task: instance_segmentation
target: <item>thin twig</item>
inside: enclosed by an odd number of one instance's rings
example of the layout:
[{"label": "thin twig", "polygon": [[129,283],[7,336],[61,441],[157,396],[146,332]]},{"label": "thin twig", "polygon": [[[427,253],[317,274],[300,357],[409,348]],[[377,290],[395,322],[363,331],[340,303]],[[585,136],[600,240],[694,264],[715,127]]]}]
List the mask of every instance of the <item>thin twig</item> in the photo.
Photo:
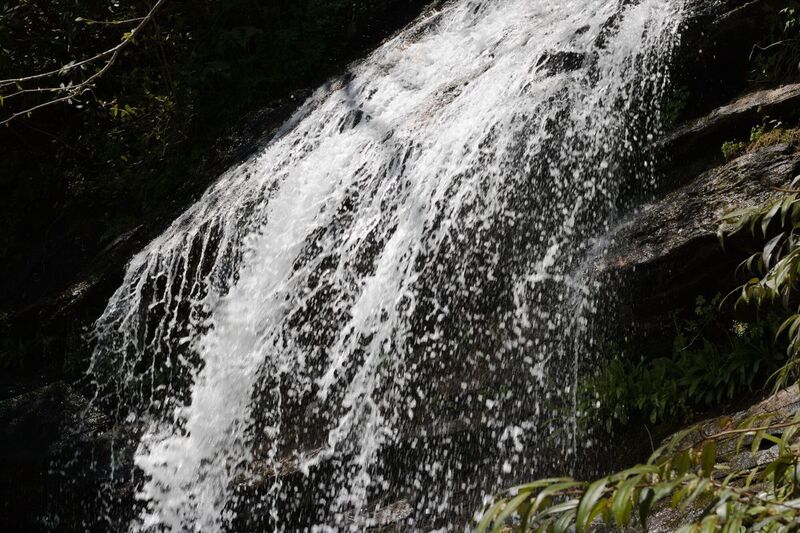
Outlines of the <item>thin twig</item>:
[{"label": "thin twig", "polygon": [[651,447],[651,452],[655,452],[655,448],[653,439],[650,431],[646,424],[643,425],[648,435],[650,441]]},{"label": "thin twig", "polygon": [[22,111],[14,113],[7,119],[1,122],[0,121],[0,126],[9,124],[13,120],[20,117],[29,115],[29,114],[42,109],[58,103],[72,99],[75,96],[71,94],[68,94],[59,98],[42,103]]},{"label": "thin twig", "polygon": [[[800,421],[795,420],[795,421],[772,425],[759,427],[735,429],[723,431],[718,433],[703,437],[702,441],[717,440],[723,437],[740,434],[755,433],[762,431],[766,431],[786,428],[791,426],[800,425]],[[679,453],[691,449],[697,445],[696,442],[678,450]]]},{"label": "thin twig", "polygon": [[751,61],[756,50],[757,49],[762,52],[766,51],[774,47],[788,43],[796,41],[796,39],[787,39],[785,40],[777,41],[765,47],[762,47],[756,43],[751,50],[748,60]]},{"label": "thin twig", "polygon": [[77,21],[82,22],[89,24],[106,25],[119,25],[130,24],[134,22],[138,22],[142,21],[147,17],[138,17],[129,19],[114,21],[100,21],[91,19],[79,18],[78,17]]},{"label": "thin twig", "polygon": [[62,86],[60,87],[40,87],[28,89],[21,89],[13,93],[5,95],[0,95],[0,100],[5,101],[9,100],[17,96],[25,94],[33,93],[60,92],[67,91],[71,88],[67,86]]}]

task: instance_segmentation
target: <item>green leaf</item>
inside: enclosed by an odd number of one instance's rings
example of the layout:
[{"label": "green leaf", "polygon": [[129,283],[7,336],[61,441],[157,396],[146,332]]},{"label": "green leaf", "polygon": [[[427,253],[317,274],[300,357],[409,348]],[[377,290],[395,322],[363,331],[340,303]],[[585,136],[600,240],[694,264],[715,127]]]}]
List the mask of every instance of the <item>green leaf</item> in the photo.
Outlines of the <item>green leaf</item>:
[{"label": "green leaf", "polygon": [[595,505],[589,517],[588,524],[589,530],[591,530],[591,524],[595,523],[598,516],[602,515],[603,522],[607,525],[612,525],[612,519],[610,513],[610,500],[607,498],[603,498]]},{"label": "green leaf", "polygon": [[705,477],[711,477],[716,462],[717,450],[716,441],[710,440],[703,448],[700,461],[701,471]]},{"label": "green leaf", "polygon": [[649,514],[651,508],[655,498],[655,491],[651,488],[646,488],[640,493],[639,514],[640,521],[644,530],[647,531],[647,521]]},{"label": "green leaf", "polygon": [[691,493],[688,498],[681,503],[680,508],[682,510],[686,510],[700,495],[704,494],[710,485],[709,479],[701,478],[703,479],[698,479],[696,483],[690,490]]},{"label": "green leaf", "polygon": [[542,512],[542,516],[549,516],[562,515],[569,512],[574,510],[578,506],[579,500],[577,499],[571,499],[553,506]]},{"label": "green leaf", "polygon": [[678,490],[673,493],[670,503],[670,507],[674,508],[678,508],[680,504],[686,496],[688,489],[688,485],[684,485]]},{"label": "green leaf", "polygon": [[520,529],[527,532],[530,521],[532,515],[533,507],[532,503],[529,499],[526,504],[520,507]]},{"label": "green leaf", "polygon": [[546,488],[538,494],[533,504],[533,511],[534,513],[541,507],[545,500],[559,492],[569,490],[579,486],[583,486],[585,484],[573,481],[567,481],[565,482],[557,483]]},{"label": "green leaf", "polygon": [[638,484],[641,480],[643,476],[639,475],[626,480],[619,484],[617,490],[613,495],[611,509],[616,525],[620,528],[624,528],[629,523],[634,504],[634,494]]},{"label": "green leaf", "polygon": [[735,516],[727,522],[723,531],[730,533],[739,533],[742,528],[742,520],[739,516]]},{"label": "green leaf", "polygon": [[673,459],[672,466],[677,476],[683,476],[690,468],[692,463],[691,456],[688,450],[684,450],[683,452],[679,453],[677,457]]},{"label": "green leaf", "polygon": [[754,456],[758,451],[760,446],[763,439],[766,434],[765,430],[760,430],[756,432],[756,433],[751,444],[751,452]]},{"label": "green leaf", "polygon": [[558,483],[563,483],[567,482],[572,483],[576,483],[572,478],[564,477],[560,478],[548,478],[537,480],[533,482],[520,485],[514,487],[509,490],[510,493],[530,492],[534,490],[552,485]]},{"label": "green leaf", "polygon": [[781,243],[784,237],[784,233],[782,233],[772,238],[765,246],[762,253],[762,257],[765,267],[765,268],[769,269],[772,260],[774,256],[776,251]]},{"label": "green leaf", "polygon": [[530,492],[522,492],[510,500],[494,520],[494,526],[491,532],[496,533],[501,531],[506,520],[524,503],[530,500],[531,494]]},{"label": "green leaf", "polygon": [[792,194],[784,198],[782,202],[781,209],[781,221],[782,225],[786,225],[787,216],[792,208],[794,204],[796,199],[796,195]]},{"label": "green leaf", "polygon": [[702,520],[701,525],[700,533],[712,533],[716,531],[717,521],[718,520],[717,516],[711,515],[707,516]]},{"label": "green leaf", "polygon": [[783,479],[790,465],[790,462],[784,459],[780,459],[772,463],[775,465],[773,479],[773,490],[777,491],[779,485]]},{"label": "green leaf", "polygon": [[574,520],[575,514],[574,510],[571,509],[563,513],[560,518],[556,522],[553,527],[553,533],[567,533]]},{"label": "green leaf", "polygon": [[585,530],[589,523],[589,516],[591,515],[595,505],[602,496],[608,483],[608,479],[604,478],[596,481],[589,486],[581,499],[577,509],[576,520],[576,530],[579,533]]},{"label": "green leaf", "polygon": [[766,214],[762,220],[761,225],[762,235],[766,238],[769,225],[775,215],[780,211],[781,207],[781,202],[776,202],[769,210]]},{"label": "green leaf", "polygon": [[794,314],[787,318],[780,326],[777,331],[775,335],[775,340],[777,341],[783,331],[784,331],[796,320],[800,317],[800,315]]},{"label": "green leaf", "polygon": [[483,533],[487,531],[489,526],[493,521],[495,516],[500,513],[503,508],[505,504],[505,501],[501,500],[494,503],[484,514],[476,529],[477,533]]}]

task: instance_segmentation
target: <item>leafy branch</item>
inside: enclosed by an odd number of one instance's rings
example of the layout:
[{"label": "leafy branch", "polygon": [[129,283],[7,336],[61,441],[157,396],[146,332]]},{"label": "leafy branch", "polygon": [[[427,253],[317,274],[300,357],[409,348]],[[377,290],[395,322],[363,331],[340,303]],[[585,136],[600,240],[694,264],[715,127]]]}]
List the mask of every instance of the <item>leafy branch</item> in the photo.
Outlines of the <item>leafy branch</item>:
[{"label": "leafy branch", "polygon": [[[598,522],[623,530],[635,523],[646,529],[648,519],[660,505],[683,511],[701,507],[700,516],[677,531],[739,531],[746,527],[761,531],[783,531],[794,526],[800,516],[800,489],[796,475],[800,449],[795,439],[800,423],[798,418],[765,424],[763,415],[742,420],[735,428],[722,430],[690,443],[685,443],[699,433],[699,426],[680,432],[652,455],[648,462],[589,483],[581,482],[568,478],[545,479],[510,489],[485,507],[477,527],[479,533],[498,532],[510,526],[519,531],[567,532],[572,528],[579,533],[587,531]],[[774,443],[775,459],[739,470],[722,461],[718,450],[728,450],[740,455],[746,443],[750,445],[750,454],[757,459],[761,445],[764,440]]]},{"label": "leafy branch", "polygon": [[[800,366],[800,305],[797,301],[797,295],[800,288],[800,196],[796,193],[791,193],[764,205],[734,211],[724,216],[718,235],[724,247],[725,237],[747,231],[753,239],[764,239],[764,246],[742,262],[737,269],[752,276],[732,294],[739,293],[736,305],[780,305],[790,313],[777,330],[776,339],[785,333],[789,340],[788,354],[789,360],[776,374],[776,389],[782,387]],[[787,190],[793,190],[796,183],[792,183]]]},{"label": "leafy branch", "polygon": [[756,44],[752,47],[749,58],[752,63],[754,79],[750,81],[759,81],[763,82],[793,79],[797,74],[797,66],[800,55],[800,15],[796,9],[788,7],[779,11],[780,20],[775,23],[772,28],[767,29],[765,37],[766,42]]},{"label": "leafy branch", "polygon": [[[26,76],[0,80],[0,90],[17,89],[12,92],[4,95],[0,93],[0,105],[4,105],[7,100],[26,94],[39,94],[56,95],[41,102],[16,112],[1,121],[0,125],[7,125],[15,119],[25,116],[29,116],[34,112],[62,102],[68,102],[93,89],[96,83],[115,63],[123,52],[146,27],[153,20],[156,13],[166,0],[157,0],[144,17],[129,19],[121,21],[83,21],[88,23],[117,24],[125,24],[137,22],[136,26],[128,32],[124,33],[119,43],[112,47],[87,58],[77,61],[73,61],[57,69]],[[99,65],[98,69],[92,74],[78,83],[61,84],[55,86],[54,80],[69,73],[93,65]],[[48,80],[48,87],[26,87],[22,85]]]}]

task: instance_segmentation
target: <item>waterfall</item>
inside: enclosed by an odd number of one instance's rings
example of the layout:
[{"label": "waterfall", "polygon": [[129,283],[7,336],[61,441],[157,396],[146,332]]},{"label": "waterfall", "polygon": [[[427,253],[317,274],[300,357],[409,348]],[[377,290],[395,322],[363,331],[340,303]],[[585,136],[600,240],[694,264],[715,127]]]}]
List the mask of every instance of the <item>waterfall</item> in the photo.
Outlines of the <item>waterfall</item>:
[{"label": "waterfall", "polygon": [[96,323],[90,377],[96,388],[94,404],[141,428],[134,461],[143,478],[136,491],[140,506],[130,530],[357,530],[396,522],[403,529],[463,528],[482,499],[513,482],[544,473],[569,473],[577,459],[575,396],[577,369],[592,350],[591,323],[606,320],[597,314],[597,300],[607,298],[592,280],[590,258],[613,221],[628,187],[644,190],[655,180],[651,142],[659,133],[659,103],[685,8],[676,0],[454,0],[433,8],[342,76],[320,87],[256,155],[228,171],[159,237],[131,260],[123,282]]}]

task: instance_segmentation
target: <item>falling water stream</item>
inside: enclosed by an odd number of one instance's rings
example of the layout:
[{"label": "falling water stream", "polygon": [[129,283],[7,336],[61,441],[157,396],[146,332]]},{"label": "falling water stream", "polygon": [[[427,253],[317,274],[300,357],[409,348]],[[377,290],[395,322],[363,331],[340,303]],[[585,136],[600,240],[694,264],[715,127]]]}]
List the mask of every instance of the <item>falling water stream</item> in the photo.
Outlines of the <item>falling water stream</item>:
[{"label": "falling water stream", "polygon": [[454,0],[429,11],[342,76],[321,87],[256,155],[222,175],[203,197],[131,261],[124,280],[95,326],[96,348],[89,373],[97,388],[95,403],[142,429],[133,461],[142,474],[131,531],[356,530],[395,523],[400,530],[463,529],[485,497],[513,482],[545,473],[570,473],[578,460],[576,418],[576,371],[591,353],[599,299],[607,298],[591,276],[591,257],[617,215],[620,200],[632,186],[644,191],[655,179],[650,143],[659,132],[659,104],[684,11],[677,0]]}]

